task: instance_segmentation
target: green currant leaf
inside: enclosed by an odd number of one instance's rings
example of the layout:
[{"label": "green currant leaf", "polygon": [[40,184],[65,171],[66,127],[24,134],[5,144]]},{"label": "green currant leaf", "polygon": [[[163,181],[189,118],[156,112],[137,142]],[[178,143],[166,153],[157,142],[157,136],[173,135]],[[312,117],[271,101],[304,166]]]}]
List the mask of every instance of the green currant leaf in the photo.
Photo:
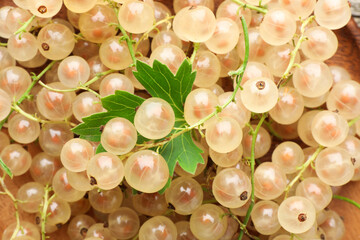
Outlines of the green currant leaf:
[{"label": "green currant leaf", "polygon": [[[167,66],[155,60],[152,67],[145,63],[140,61],[137,62],[137,71],[133,74],[152,96],[161,98],[167,101],[173,108],[176,118],[175,127],[183,127],[187,125],[184,119],[184,104],[187,96],[191,91],[197,73],[192,71],[192,65],[186,60],[182,63],[175,76]],[[197,147],[192,140],[190,132],[187,132],[171,140],[159,149],[159,153],[164,157],[168,164],[170,175],[172,176],[177,162],[186,171],[190,173],[195,173],[196,169],[198,163],[205,163],[201,155],[202,150]],[[176,131],[172,131],[171,135]]]},{"label": "green currant leaf", "polygon": [[[124,91],[116,91],[114,95],[112,95],[102,98],[101,100],[103,107],[108,111],[106,112],[97,113],[83,119],[84,122],[72,129],[75,134],[81,135],[79,137],[90,141],[99,142],[101,138],[101,126],[103,126],[110,120],[117,117],[121,117],[127,119],[132,122],[134,122],[135,111],[137,107],[141,105],[144,100],[143,98],[137,96]],[[138,142],[142,143],[147,140],[140,135],[138,135]]]},{"label": "green currant leaf", "polygon": [[13,178],[13,174],[6,164],[3,162],[2,158],[0,158],[0,164],[1,168],[5,171],[6,174],[10,176],[10,178]]},{"label": "green currant leaf", "polygon": [[107,152],[104,148],[101,143],[100,143],[96,149],[96,153],[94,154],[102,153],[103,152]]},{"label": "green currant leaf", "polygon": [[193,84],[195,79],[196,73],[192,71],[192,65],[186,60],[182,63],[175,76],[174,75],[167,66],[155,60],[152,67],[145,63],[138,60],[136,67],[138,72],[134,72],[134,75],[138,80],[146,89],[150,93],[152,97],[156,97],[161,98],[167,101],[172,107],[174,111],[176,118],[184,119],[184,105],[187,95],[191,92]]}]

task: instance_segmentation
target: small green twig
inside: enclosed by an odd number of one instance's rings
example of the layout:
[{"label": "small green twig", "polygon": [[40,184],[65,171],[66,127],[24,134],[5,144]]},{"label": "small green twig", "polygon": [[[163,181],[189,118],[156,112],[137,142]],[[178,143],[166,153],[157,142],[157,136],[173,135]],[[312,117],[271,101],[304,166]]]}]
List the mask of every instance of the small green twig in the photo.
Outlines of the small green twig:
[{"label": "small green twig", "polygon": [[18,201],[14,196],[8,189],[5,183],[5,179],[6,175],[5,173],[0,179],[0,184],[2,187],[4,191],[1,193],[3,193],[8,196],[9,196],[12,201],[14,205],[15,210],[16,226],[12,235],[10,239],[11,240],[15,239],[17,235],[21,228],[19,211],[18,208]]},{"label": "small green twig", "polygon": [[[251,149],[250,161],[251,175],[251,187],[252,185],[251,197],[249,201],[251,201],[247,212],[244,221],[244,223],[245,227],[248,223],[253,208],[255,204],[255,193],[254,195],[255,189],[254,181],[255,163],[255,149],[257,136],[261,127],[267,116],[267,113],[263,113],[261,118],[258,123],[256,127],[253,131],[251,131],[252,140]],[[239,238],[237,239],[241,240],[244,234],[244,230],[241,229],[240,231]]]},{"label": "small green twig", "polygon": [[194,43],[193,52],[189,60],[191,64],[193,64],[196,56],[196,54],[200,46],[200,43]]},{"label": "small green twig", "polygon": [[264,121],[264,125],[268,128],[269,132],[275,137],[280,140],[283,140],[281,136],[276,132],[269,121]]},{"label": "small green twig", "polygon": [[229,208],[230,213],[226,213],[225,215],[232,217],[239,225],[241,230],[243,230],[245,234],[251,238],[252,239],[256,240],[260,240],[261,239],[249,233],[249,231],[247,229],[245,224],[241,222],[237,216],[231,212],[231,211]]},{"label": "small green twig", "polygon": [[303,42],[308,39],[307,38],[304,34],[306,29],[306,26],[312,22],[315,18],[315,16],[310,16],[310,17],[303,21],[301,27],[301,32],[300,37],[293,51],[291,51],[290,55],[291,57],[288,66],[277,85],[280,86],[284,80],[285,80],[290,77],[290,72],[294,66],[296,58],[296,56],[301,46],[302,42]]},{"label": "small green twig", "polygon": [[359,209],[360,209],[360,204],[357,202],[353,200],[346,197],[345,197],[338,195],[333,195],[333,198],[336,199],[342,200],[347,202],[353,205]]},{"label": "small green twig", "polygon": [[290,190],[294,185],[302,176],[302,175],[307,168],[312,164],[318,155],[324,148],[323,146],[319,146],[315,152],[313,154],[303,165],[299,167],[300,171],[298,173],[287,186],[284,192],[285,192],[285,196],[284,198],[286,199]]},{"label": "small green twig", "polygon": [[49,195],[50,191],[52,191],[52,187],[49,187],[47,184],[44,189],[44,194],[43,198],[42,209],[40,209],[41,225],[41,232],[42,240],[46,240],[46,223],[48,215],[47,211],[49,206],[51,202],[55,197],[56,196],[55,192],[50,198]]},{"label": "small green twig", "polygon": [[[83,90],[90,91],[94,93],[94,91],[91,91],[91,90],[88,86],[94,83],[104,76],[105,76],[111,73],[115,72],[115,70],[109,70],[99,73],[97,73],[96,76],[87,82],[75,88],[63,89],[56,89],[51,87],[47,85],[41,81],[39,81],[39,84],[45,88],[55,92],[71,92],[79,90]],[[97,94],[96,94],[97,96],[99,95]]]},{"label": "small green twig", "polygon": [[21,35],[22,33],[28,31],[26,30],[29,25],[30,25],[35,18],[36,16],[34,15],[30,18],[24,23],[22,25],[18,30],[14,32],[14,35],[16,35],[20,34],[20,39],[21,37]]},{"label": "small green twig", "polygon": [[1,43],[0,41],[0,46],[2,47],[6,47],[7,45],[7,43]]},{"label": "small green twig", "polygon": [[242,8],[246,8],[257,11],[258,12],[265,14],[269,11],[268,10],[260,5],[261,6],[256,6],[244,3],[239,0],[231,0],[235,3],[242,7]]},{"label": "small green twig", "polygon": [[360,116],[357,117],[348,122],[349,127],[353,126],[356,122],[360,120]]}]

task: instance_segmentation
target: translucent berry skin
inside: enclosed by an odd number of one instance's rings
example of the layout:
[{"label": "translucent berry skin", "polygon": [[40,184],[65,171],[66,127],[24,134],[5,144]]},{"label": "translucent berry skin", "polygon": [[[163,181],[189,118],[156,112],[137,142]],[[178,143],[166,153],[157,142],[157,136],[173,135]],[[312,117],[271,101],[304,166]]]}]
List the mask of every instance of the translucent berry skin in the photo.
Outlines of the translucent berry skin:
[{"label": "translucent berry skin", "polygon": [[223,117],[220,119],[213,119],[207,124],[206,129],[205,137],[208,144],[212,149],[220,153],[227,153],[232,151],[236,149],[241,143],[242,138],[243,134],[240,126],[237,121],[229,117]]},{"label": "translucent berry skin", "polygon": [[117,17],[114,11],[109,6],[105,5],[95,5],[92,9],[85,13],[80,14],[79,23],[79,27],[80,31],[87,40],[91,42],[98,43],[102,43],[107,39],[116,35],[116,30],[114,26],[110,26],[110,23],[117,23]]},{"label": "translucent berry skin", "polygon": [[[294,49],[294,46],[289,44],[285,44],[283,45],[278,46],[270,48],[264,59],[264,61],[266,65],[272,74],[277,77],[282,77],[282,76],[286,70],[290,62],[291,58],[291,53]],[[299,64],[301,59],[298,51],[295,56],[295,58],[294,63]]]},{"label": "translucent berry skin", "polygon": [[340,115],[336,113],[329,111],[321,111],[315,115],[313,119],[311,124],[311,128],[312,134],[315,140],[321,145],[328,147],[333,147],[338,145],[343,142],[346,138],[348,134],[349,130],[349,126],[346,120]]},{"label": "translucent berry skin", "polygon": [[345,233],[345,225],[343,219],[334,211],[330,210],[325,212],[325,219],[323,223],[320,226],[326,235],[326,237],[330,236],[333,239],[341,239],[344,237]]},{"label": "translucent berry skin", "polygon": [[178,221],[180,222],[176,222],[175,225],[177,229],[177,240],[197,240],[197,239],[192,233],[190,229],[190,225],[189,221]]},{"label": "translucent berry skin", "polygon": [[111,213],[108,217],[109,229],[113,236],[114,236],[118,239],[128,239],[134,237],[137,233],[140,227],[140,222],[138,214],[132,209],[126,207],[122,207],[117,210]]},{"label": "translucent berry skin", "polygon": [[293,79],[293,83],[295,88],[297,89],[299,93],[306,97],[318,97],[326,93],[331,87],[333,83],[332,75],[330,70],[328,66],[324,63],[319,61],[311,60],[306,60],[300,64],[301,66],[300,68],[296,68],[294,72]]},{"label": "translucent berry skin", "polygon": [[168,203],[167,203],[165,198],[165,194],[160,194],[156,192],[154,193],[143,193],[137,194],[132,197],[132,204],[134,208],[138,213],[143,214],[149,216],[156,216],[164,214],[168,209]]},{"label": "translucent berry skin", "polygon": [[278,219],[280,224],[283,228],[289,232],[299,234],[297,233],[302,233],[310,229],[313,225],[316,220],[316,213],[315,208],[311,202],[311,201],[303,197],[293,196],[295,197],[290,197],[283,201],[280,205],[278,212]]},{"label": "translucent berry skin", "polygon": [[305,144],[309,146],[316,147],[319,145],[315,140],[312,133],[311,126],[314,118],[319,112],[320,114],[320,110],[311,110],[313,111],[309,111],[303,114],[303,116],[299,119],[297,127],[297,131],[300,138]]},{"label": "translucent berry skin", "polygon": [[[271,142],[271,137],[267,130],[265,128],[261,127],[256,138],[255,147],[255,158],[259,158],[265,155],[270,149],[272,141]],[[242,142],[243,148],[243,155],[246,157],[250,157],[251,153],[252,137],[250,133],[249,135],[250,127],[246,126],[243,131],[243,138]],[[255,129],[257,125],[252,125],[252,128]]]},{"label": "translucent berry skin", "polygon": [[337,145],[347,151],[350,155],[355,168],[356,168],[360,167],[360,139],[354,136],[352,136],[348,135],[346,139],[339,145]]},{"label": "translucent berry skin", "polygon": [[[13,8],[12,6],[4,6],[0,8],[0,37],[7,39],[12,35],[12,33],[8,28],[6,25],[6,18],[9,13]],[[14,2],[16,5],[16,0]]]},{"label": "translucent berry skin", "polygon": [[128,32],[137,34],[141,33],[145,33],[146,31],[150,30],[155,20],[154,11],[153,7],[148,3],[136,0],[131,0],[125,2],[121,7],[118,14],[118,18],[121,25]]},{"label": "translucent berry skin", "polygon": [[[45,117],[50,120],[57,121],[62,121],[72,115],[72,102],[75,97],[75,92],[57,92],[44,88],[38,93],[36,100],[37,107],[40,113]],[[49,87],[56,89],[66,89],[66,87],[58,82],[48,84]]]},{"label": "translucent berry skin", "polygon": [[0,70],[2,70],[6,68],[11,66],[15,66],[16,65],[16,61],[9,53],[6,47],[0,47]]},{"label": "translucent berry skin", "polygon": [[107,228],[105,228],[103,223],[95,223],[97,224],[93,224],[88,230],[86,234],[86,240],[97,240],[101,239],[106,240],[116,240],[116,238],[112,236],[110,230]]},{"label": "translucent berry skin", "polygon": [[[225,116],[230,117],[237,121],[242,128],[244,127],[247,122],[249,122],[251,115],[250,111],[246,109],[241,100],[240,93],[238,92],[235,96],[235,102],[232,102],[229,104],[221,111],[220,116],[225,117]],[[225,92],[227,93],[223,93],[218,96],[219,104],[223,105],[228,102],[231,97],[233,94],[233,92]]]},{"label": "translucent berry skin", "polygon": [[66,124],[60,124],[62,123],[58,124],[44,124],[41,129],[40,131],[39,140],[40,147],[41,147],[43,151],[50,155],[55,156],[60,156],[61,150],[66,142],[67,142],[75,136],[72,132],[70,127]]},{"label": "translucent berry skin", "polygon": [[226,0],[222,2],[221,2],[217,9],[216,14],[216,18],[222,18],[224,17],[229,18],[236,22],[241,33],[243,32],[242,28],[241,17],[244,17],[248,27],[250,23],[252,18],[252,14],[250,9],[246,8],[240,8],[239,10],[238,4],[230,0]]},{"label": "translucent berry skin", "polygon": [[327,98],[326,103],[327,108],[331,111],[337,110],[339,114],[347,120],[353,119],[357,117],[360,113],[360,84],[352,80],[348,79],[349,80],[344,80],[338,83],[331,89],[330,93]]},{"label": "translucent berry skin", "polygon": [[66,169],[66,174],[68,181],[72,188],[79,191],[89,191],[93,189],[95,187],[90,184],[89,178],[86,171],[78,172],[74,172],[67,170]]},{"label": "translucent berry skin", "polygon": [[52,225],[53,226],[60,223],[60,224],[64,224],[70,219],[71,215],[71,211],[69,203],[57,197],[55,197],[50,203],[48,208],[47,213],[50,214],[47,219],[47,224],[51,226]]},{"label": "translucent berry skin", "polygon": [[175,225],[169,218],[162,216],[157,216],[148,220],[140,227],[139,234],[139,240],[160,239],[176,239],[177,235],[177,230]]},{"label": "translucent berry skin", "polygon": [[84,196],[86,192],[84,191],[80,191],[73,188],[70,184],[68,179],[66,169],[62,168],[58,170],[54,176],[52,183],[53,189],[55,193],[56,193],[58,197],[68,202],[74,202],[80,200]]},{"label": "translucent berry skin", "polygon": [[199,0],[195,1],[191,0],[173,0],[173,5],[175,13],[177,13],[182,9],[189,6],[195,7],[200,6],[205,6],[209,8],[212,12],[214,9],[214,1],[212,0]]},{"label": "translucent berry skin", "polygon": [[92,207],[98,211],[102,212],[103,213],[109,213],[113,212],[119,208],[122,202],[124,197],[122,192],[119,187],[116,187],[110,190],[103,190],[99,191],[99,189],[94,189],[90,191],[89,192],[89,200]]},{"label": "translucent berry skin", "polygon": [[35,182],[28,182],[21,186],[18,191],[16,197],[20,201],[19,203],[19,207],[26,212],[31,213],[35,213],[39,211],[39,208],[41,203],[43,199],[44,191],[44,187],[42,184]]},{"label": "translucent berry skin", "polygon": [[175,212],[181,215],[188,215],[193,213],[197,208],[201,206],[203,199],[203,191],[200,184],[192,178],[188,177],[179,177],[172,181],[170,186],[165,192],[165,197],[167,201],[172,204],[175,208]]},{"label": "translucent berry skin", "polygon": [[349,80],[351,79],[351,75],[350,74],[346,69],[341,66],[337,65],[332,65],[330,66],[329,67],[331,72],[333,76],[333,86],[334,86],[338,83],[342,81]]},{"label": "translucent berry skin", "polygon": [[17,60],[24,61],[28,61],[35,57],[37,52],[37,42],[35,37],[31,33],[25,32],[27,33],[22,33],[20,38],[20,35],[14,35],[10,36],[8,40],[7,47],[11,56]]},{"label": "translucent berry skin", "polygon": [[210,39],[205,42],[205,44],[208,48],[208,49],[214,53],[219,54],[224,54],[229,52],[234,49],[238,42],[239,38],[239,34],[240,32],[238,26],[232,19],[228,18],[217,18],[216,21],[216,27],[214,32]]},{"label": "translucent berry skin", "polygon": [[62,1],[60,0],[28,0],[28,6],[31,13],[39,17],[44,18],[49,18],[55,16],[60,10],[62,6]]},{"label": "translucent berry skin", "polygon": [[233,50],[225,54],[217,54],[217,56],[219,60],[221,68],[220,77],[227,77],[229,71],[236,70],[237,68],[240,64],[240,57],[237,53],[236,49],[233,49]]},{"label": "translucent berry skin", "polygon": [[305,56],[311,59],[315,60],[324,61],[330,58],[335,54],[338,47],[338,40],[334,32],[324,27],[317,26],[319,27],[314,27],[309,29],[305,31],[304,35],[309,39],[305,41],[301,44],[301,49]]},{"label": "translucent berry skin", "polygon": [[74,116],[79,122],[83,122],[83,118],[87,117],[93,114],[103,112],[104,110],[102,106],[101,101],[94,93],[90,92],[83,92],[76,96],[72,104],[72,111]]},{"label": "translucent berry skin", "polygon": [[225,234],[227,227],[227,219],[223,217],[224,212],[219,206],[212,204],[204,204],[197,209],[190,217],[190,228],[195,237],[205,240],[216,240],[221,238]]},{"label": "translucent berry skin", "polygon": [[294,142],[286,141],[287,142],[283,142],[277,146],[274,150],[272,154],[272,162],[279,166],[283,171],[287,174],[295,173],[298,169],[297,168],[301,166],[303,164],[305,157],[302,149],[298,144]]},{"label": "translucent berry skin", "polygon": [[82,139],[76,138],[74,138],[67,142],[62,149],[60,158],[62,163],[66,169],[67,169],[74,172],[80,172],[86,170],[88,163],[90,160],[94,155],[94,151],[92,145],[87,141]]},{"label": "translucent berry skin", "polygon": [[264,41],[271,45],[279,46],[285,44],[291,40],[296,31],[296,22],[295,18],[291,13],[286,10],[278,8],[274,8],[267,12],[262,23],[260,25],[260,34]]},{"label": "translucent berry skin", "polygon": [[129,120],[122,118],[113,118],[106,124],[102,133],[101,138],[101,143],[105,150],[114,154],[119,155],[125,154],[129,152],[134,148],[137,141],[137,132],[133,124]]},{"label": "translucent berry skin", "polygon": [[[5,20],[5,24],[7,28],[12,34],[16,32],[22,25],[21,23],[28,21],[31,17],[31,16],[30,12],[22,8],[12,8],[7,15]],[[26,31],[29,31],[31,27],[31,25],[30,25],[26,27]]]},{"label": "translucent berry skin", "polygon": [[10,144],[4,148],[0,155],[1,158],[8,168],[10,169],[14,176],[19,176],[23,174],[28,171],[31,165],[32,159],[32,158],[29,152],[24,149],[23,147],[18,144]]},{"label": "translucent berry skin", "polygon": [[351,161],[351,156],[347,151],[342,148],[338,147],[330,147],[320,152],[316,159],[315,164],[315,170],[317,175],[321,181],[332,186],[341,186],[349,182],[353,178],[355,168]]},{"label": "translucent berry skin", "polygon": [[150,139],[159,139],[164,137],[168,135],[171,131],[175,123],[175,116],[174,111],[169,103],[162,99],[158,98],[149,98],[143,102],[137,110],[135,115],[134,122],[135,127],[138,132],[143,136]]},{"label": "translucent berry skin", "polygon": [[200,51],[196,54],[193,65],[193,70],[197,72],[196,77],[194,83],[195,86],[200,87],[209,87],[217,82],[220,76],[220,74],[221,68],[220,63],[216,55],[209,51]]},{"label": "translucent berry skin", "polygon": [[124,166],[122,162],[116,155],[109,153],[100,153],[91,158],[87,166],[87,174],[96,180],[96,185],[100,188],[105,190],[109,190],[114,188],[119,185],[122,181],[124,176]]},{"label": "translucent berry skin", "polygon": [[156,34],[153,39],[151,43],[151,50],[153,51],[158,47],[163,45],[170,44],[174,45],[180,48],[182,48],[182,41],[176,35],[172,30],[165,30]]},{"label": "translucent berry skin", "polygon": [[122,70],[126,68],[132,63],[132,59],[127,45],[125,41],[121,41],[119,36],[115,36],[113,37],[108,38],[100,45],[99,55],[102,62],[105,66],[111,69],[118,70]]},{"label": "translucent berry skin", "polygon": [[31,120],[20,114],[17,114],[11,118],[8,122],[8,129],[10,137],[14,140],[19,143],[26,144],[33,142],[37,139],[40,133],[40,125],[38,122]]},{"label": "translucent berry skin", "polygon": [[30,168],[30,173],[32,177],[35,181],[44,185],[49,184],[49,186],[52,182],[53,177],[58,170],[62,167],[60,160],[58,158],[51,156],[44,152],[41,152],[34,156]]},{"label": "translucent berry skin", "polygon": [[232,151],[227,153],[219,153],[210,148],[209,150],[209,154],[213,162],[220,167],[230,167],[236,164],[241,160],[243,153],[243,148],[241,144],[239,147]]},{"label": "translucent berry skin", "polygon": [[180,66],[183,61],[184,59],[185,61],[186,56],[182,49],[174,45],[170,44],[166,44],[158,47],[152,52],[150,56],[149,63],[151,65],[153,65],[154,61],[156,60],[164,64],[170,69],[173,74],[177,74],[176,73]]},{"label": "translucent berry skin", "polygon": [[6,118],[9,114],[11,110],[11,102],[10,97],[6,92],[1,89],[0,90],[0,117],[1,121]]},{"label": "translucent berry skin", "polygon": [[87,215],[81,214],[76,216],[70,220],[67,230],[67,232],[68,236],[73,240],[80,240],[84,239],[85,232],[93,225],[97,222],[91,217]]},{"label": "translucent berry skin", "polygon": [[69,10],[76,13],[83,13],[88,11],[96,5],[97,0],[64,0],[64,4],[68,10]]},{"label": "translucent berry skin", "polygon": [[37,37],[38,44],[38,48],[42,55],[47,58],[53,60],[60,60],[66,57],[73,51],[75,44],[75,39],[70,29],[64,25],[58,24],[52,23],[54,24],[49,24],[42,28],[39,33]]},{"label": "translucent berry skin", "polygon": [[257,113],[261,113],[266,112],[272,109],[276,105],[278,98],[278,91],[277,87],[273,81],[267,78],[260,78],[256,79],[252,79],[248,81],[243,85],[243,89],[244,89],[241,93],[241,99],[244,105],[249,111]]},{"label": "translucent berry skin", "polygon": [[281,6],[287,10],[291,13],[298,19],[300,18],[303,19],[307,18],[313,11],[315,7],[316,1],[317,0],[296,0],[290,1],[284,0],[280,0],[279,2]]},{"label": "translucent berry skin", "polygon": [[218,104],[219,104],[217,96],[214,93],[207,89],[201,88],[197,89],[193,90],[195,91],[190,92],[185,101],[184,110],[184,115],[186,122],[190,125],[197,123],[199,121],[213,112]]},{"label": "translucent berry skin", "polygon": [[147,193],[151,193],[156,192],[163,188],[168,180],[169,176],[169,171],[168,166],[164,158],[160,155],[153,151],[149,150],[143,150],[135,153],[130,156],[127,160],[125,164],[125,178],[128,184],[132,187],[139,191]]},{"label": "translucent berry skin", "polygon": [[[39,240],[41,239],[40,232],[37,226],[32,223],[27,221],[21,220],[20,222],[21,228],[22,226],[23,231],[19,231],[17,235],[16,236],[20,238],[21,237],[33,237],[33,239],[24,239],[27,240]],[[17,226],[17,222],[14,222],[10,224],[5,228],[4,227],[4,231],[2,234],[2,240],[10,240]]]},{"label": "translucent berry skin", "polygon": [[61,62],[58,68],[58,76],[61,83],[70,88],[74,88],[79,86],[80,85],[85,83],[89,79],[90,75],[90,68],[88,64],[85,59],[82,58],[77,56],[70,56],[61,61]]},{"label": "translucent berry skin", "polygon": [[28,72],[23,68],[15,66],[10,66],[0,71],[0,89],[4,90],[10,97],[11,100],[15,100],[17,101],[25,92],[30,85],[31,83],[31,78]]},{"label": "translucent berry skin", "polygon": [[255,191],[255,196],[261,199],[265,200],[269,200],[274,199],[278,197],[282,194],[285,189],[287,183],[287,179],[285,174],[283,170],[279,167],[273,163],[269,162],[264,162],[257,167],[255,171],[254,179]]},{"label": "translucent berry skin", "polygon": [[[253,62],[256,62],[263,63],[266,61],[268,53],[270,52],[273,47],[264,41],[261,36],[259,30],[259,28],[250,28],[248,29],[249,39],[249,60]],[[245,56],[245,40],[243,36],[241,35],[238,42],[237,47],[237,52],[242,60]]]},{"label": "translucent berry skin", "polygon": [[351,10],[347,0],[319,0],[316,4],[314,12],[315,18],[318,24],[329,29],[335,30],[344,27],[348,23],[351,17]]},{"label": "translucent berry skin", "polygon": [[216,200],[223,206],[230,208],[237,208],[242,206],[246,204],[246,202],[250,199],[251,191],[251,185],[250,180],[246,173],[241,170],[234,168],[229,168],[223,170],[217,174],[214,180],[212,187],[212,191]]},{"label": "translucent berry skin", "polygon": [[296,195],[304,197],[310,200],[313,204],[317,212],[321,211],[322,210],[329,205],[332,199],[332,191],[331,187],[323,182],[318,178],[314,177],[309,177],[311,178],[306,178],[301,182],[299,184],[296,188]]},{"label": "translucent berry skin", "polygon": [[279,205],[276,203],[272,201],[260,201],[255,204],[253,209],[251,213],[251,218],[254,224],[256,230],[260,233],[264,235],[270,235],[275,233],[281,228],[280,224],[278,220],[278,211]]},{"label": "translucent berry skin", "polygon": [[118,73],[114,73],[107,75],[101,82],[99,92],[102,98],[110,95],[115,94],[115,91],[119,90],[128,92],[133,94],[134,92],[134,86],[130,79],[125,75]]},{"label": "translucent berry skin", "polygon": [[204,6],[198,6],[194,8],[190,6],[182,9],[176,15],[173,21],[173,29],[177,36],[181,39],[186,41],[197,42],[204,42],[210,39],[215,31],[216,25],[216,21],[215,16],[212,11],[208,8]]},{"label": "translucent berry skin", "polygon": [[0,154],[1,152],[6,146],[10,145],[10,140],[9,136],[5,133],[0,131]]}]

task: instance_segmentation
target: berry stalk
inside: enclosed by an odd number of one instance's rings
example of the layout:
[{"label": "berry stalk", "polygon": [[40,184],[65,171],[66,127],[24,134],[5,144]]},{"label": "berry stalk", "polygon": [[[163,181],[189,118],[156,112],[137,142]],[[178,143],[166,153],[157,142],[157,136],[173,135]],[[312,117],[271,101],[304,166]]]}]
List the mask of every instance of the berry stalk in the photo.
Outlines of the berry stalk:
[{"label": "berry stalk", "polygon": [[338,195],[333,195],[333,198],[336,199],[342,200],[347,202],[353,205],[359,209],[360,209],[360,204],[353,200],[346,197],[345,197]]},{"label": "berry stalk", "polygon": [[42,209],[40,210],[41,220],[41,238],[42,240],[46,240],[46,223],[48,215],[47,210],[51,201],[55,198],[56,194],[53,194],[50,198],[49,196],[49,192],[52,191],[52,187],[50,187],[47,185],[46,184],[44,191],[45,191],[43,199]]},{"label": "berry stalk", "polygon": [[[265,8],[260,6],[259,7],[252,5],[244,3],[239,0],[232,0],[233,2],[237,4],[241,7],[246,8],[253,10],[254,10],[261,13],[265,14],[269,11]],[[260,0],[260,4],[261,6],[261,2]]]},{"label": "berry stalk", "polygon": [[[251,152],[250,158],[251,176],[251,184],[252,188],[251,195],[250,204],[243,223],[246,226],[248,223],[253,208],[255,204],[255,193],[254,195],[255,187],[254,182],[255,162],[255,148],[257,136],[261,127],[267,116],[267,114],[263,113],[255,129],[251,130],[250,133],[252,137]],[[244,230],[242,228],[240,231],[239,238],[237,239],[241,240],[244,234]]]},{"label": "berry stalk", "polygon": [[[286,84],[290,76],[290,72],[294,66],[295,65],[295,61],[296,55],[298,52],[301,46],[302,42],[303,42],[308,39],[307,38],[304,34],[306,29],[306,26],[312,22],[315,18],[315,16],[311,16],[302,22],[301,29],[301,34],[299,39],[294,49],[290,54],[291,57],[288,65],[286,70],[278,83],[278,86],[281,86]],[[285,80],[284,84],[281,83]]]}]

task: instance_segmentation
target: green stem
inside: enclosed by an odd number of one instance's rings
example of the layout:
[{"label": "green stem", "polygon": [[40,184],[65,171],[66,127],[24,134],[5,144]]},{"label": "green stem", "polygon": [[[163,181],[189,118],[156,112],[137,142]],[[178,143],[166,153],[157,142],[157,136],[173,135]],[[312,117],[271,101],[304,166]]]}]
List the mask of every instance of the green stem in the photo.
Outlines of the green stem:
[{"label": "green stem", "polygon": [[14,35],[20,34],[24,32],[26,32],[26,28],[30,25],[35,18],[36,16],[34,15],[30,18],[24,23],[23,24],[18,30],[14,32]]},{"label": "green stem", "polygon": [[[143,147],[137,150],[141,150],[156,147],[161,146],[165,144],[175,138],[190,130],[195,129],[201,126],[207,121],[213,117],[217,115],[232,102],[234,101],[237,92],[240,88],[241,81],[248,62],[249,54],[249,39],[247,26],[244,17],[241,17],[241,20],[244,33],[245,43],[246,48],[245,49],[245,55],[243,63],[241,67],[237,70],[229,73],[229,75],[233,76],[236,75],[237,83],[232,95],[228,100],[226,103],[221,106],[217,106],[215,110],[210,114],[196,123],[181,130],[167,138],[163,141],[157,143],[143,144],[138,145],[136,146],[141,146]],[[132,152],[128,153],[132,155]]]},{"label": "green stem", "polygon": [[193,52],[190,59],[190,63],[193,64],[194,60],[195,60],[196,54],[200,46],[200,43],[194,43],[194,47]]},{"label": "green stem", "polygon": [[299,39],[294,49],[290,54],[291,57],[288,65],[287,68],[281,78],[277,85],[278,85],[279,87],[283,80],[285,80],[289,77],[290,73],[290,72],[294,66],[296,58],[296,56],[301,46],[302,42],[303,42],[308,38],[304,35],[306,28],[306,26],[312,22],[315,18],[315,16],[311,16],[304,21],[303,22],[301,26],[301,34]]},{"label": "green stem", "polygon": [[52,122],[47,120],[41,119],[39,118],[26,112],[19,107],[19,106],[14,104],[12,107],[12,109],[25,117],[36,122],[38,122],[42,124],[48,123]]},{"label": "green stem", "polygon": [[356,122],[360,120],[360,116],[357,117],[348,122],[349,127],[353,126]]},{"label": "green stem", "polygon": [[[251,171],[251,184],[252,188],[251,195],[250,204],[244,220],[245,227],[248,223],[253,208],[255,204],[255,196],[254,192],[255,192],[254,182],[255,162],[255,148],[257,136],[261,127],[267,116],[267,114],[263,113],[261,118],[258,123],[256,127],[253,131],[251,131],[252,142],[251,147],[250,163]],[[237,239],[241,240],[244,234],[244,230],[242,228],[240,231],[239,238]]]},{"label": "green stem", "polygon": [[[25,99],[29,98],[31,90],[39,81],[42,76],[49,70],[50,70],[55,63],[57,61],[53,61],[36,76],[32,76],[33,81],[24,93],[15,104],[18,105],[20,105]],[[13,112],[14,110],[12,109],[8,116],[0,122],[0,130],[1,130],[3,126],[7,121],[9,117]]]},{"label": "green stem", "polygon": [[333,198],[336,199],[342,200],[347,202],[353,205],[359,209],[360,209],[360,204],[357,202],[353,200],[346,197],[345,197],[338,195],[333,195]]},{"label": "green stem", "polygon": [[0,41],[0,46],[3,47],[7,47],[7,43],[1,43]]},{"label": "green stem", "polygon": [[264,126],[265,124],[271,134],[275,137],[280,140],[283,140],[281,136],[275,131],[270,122],[266,121],[264,121]]},{"label": "green stem", "polygon": [[97,72],[96,76],[84,84],[75,88],[65,89],[56,89],[51,87],[47,85],[41,81],[39,81],[39,84],[45,88],[55,92],[71,92],[79,90],[81,90],[92,91],[87,87],[90,85],[94,83],[100,79],[102,77],[111,73],[116,72],[115,70],[109,70],[104,72],[98,73]]},{"label": "green stem", "polygon": [[43,198],[43,207],[41,213],[40,211],[41,219],[41,230],[42,240],[46,240],[46,223],[48,215],[47,210],[51,201],[55,198],[56,194],[54,193],[49,199],[49,192],[52,191],[52,188],[47,185],[46,184],[44,191],[45,189],[45,192]]},{"label": "green stem", "polygon": [[0,178],[0,183],[4,191],[3,193],[9,196],[11,199],[14,205],[15,210],[16,226],[13,233],[12,234],[10,240],[12,240],[16,238],[21,228],[20,217],[18,209],[18,201],[14,196],[8,189],[5,183],[5,179],[4,181],[6,175],[4,173],[3,177]]},{"label": "green stem", "polygon": [[292,179],[292,180],[287,186],[284,192],[285,192],[285,196],[284,198],[286,199],[290,190],[293,186],[301,177],[304,172],[314,161],[318,155],[324,148],[323,146],[319,146],[317,149],[309,159],[300,167],[300,171],[298,172],[297,176]]},{"label": "green stem", "polygon": [[244,3],[239,0],[231,0],[240,6],[244,8],[246,8],[254,10],[261,13],[265,14],[269,11],[266,8],[258,6],[256,6]]}]

